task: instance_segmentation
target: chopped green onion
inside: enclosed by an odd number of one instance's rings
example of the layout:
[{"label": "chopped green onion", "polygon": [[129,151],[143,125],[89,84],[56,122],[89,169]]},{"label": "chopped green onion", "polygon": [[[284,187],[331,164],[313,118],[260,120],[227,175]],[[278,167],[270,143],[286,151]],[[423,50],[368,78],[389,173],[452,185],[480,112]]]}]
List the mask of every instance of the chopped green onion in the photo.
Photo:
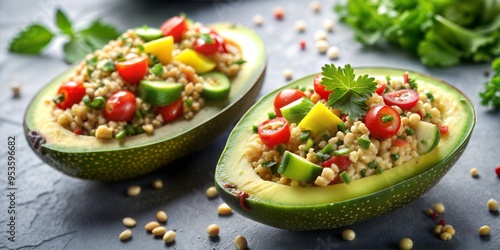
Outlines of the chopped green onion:
[{"label": "chopped green onion", "polygon": [[87,66],[93,67],[97,64],[98,60],[97,56],[95,56],[91,59],[86,61],[87,62]]},{"label": "chopped green onion", "polygon": [[415,79],[411,78],[410,77],[409,82],[410,88],[416,90],[418,89],[418,84],[417,84]]},{"label": "chopped green onion", "polygon": [[344,172],[340,173],[340,177],[344,183],[349,184],[350,184],[351,180],[351,179],[346,171],[342,171]]},{"label": "chopped green onion", "polygon": [[95,134],[96,130],[94,129],[92,129],[89,134],[91,135],[89,136],[95,136]]},{"label": "chopped green onion", "polygon": [[154,75],[159,76],[161,76],[163,73],[164,72],[163,65],[159,63],[156,64],[152,66],[154,67],[151,68],[151,72],[152,71]]},{"label": "chopped green onion", "polygon": [[317,152],[315,155],[319,161],[325,161],[329,159],[331,157],[327,154],[325,154],[321,152]]},{"label": "chopped green onion", "polygon": [[136,118],[140,119],[144,117],[143,116],[141,112],[139,111],[141,110],[136,110],[135,112],[135,116],[134,114],[135,118]]},{"label": "chopped green onion", "polygon": [[271,120],[275,118],[276,118],[276,114],[272,112],[268,113],[268,118]]},{"label": "chopped green onion", "polygon": [[391,154],[391,158],[395,161],[397,161],[400,157],[398,153],[394,153],[396,154]]},{"label": "chopped green onion", "polygon": [[252,131],[255,133],[258,133],[258,126],[257,125],[253,125],[252,127]]},{"label": "chopped green onion", "polygon": [[158,64],[159,62],[158,58],[154,55],[150,54],[152,55],[149,56],[150,58],[153,63],[154,64]]},{"label": "chopped green onion", "polygon": [[321,153],[325,154],[329,154],[333,152],[334,150],[333,145],[331,144],[327,144],[321,151]]},{"label": "chopped green onion", "polygon": [[340,123],[336,125],[338,126],[337,127],[338,131],[340,131],[345,132],[346,128],[346,127],[345,123]]},{"label": "chopped green onion", "polygon": [[435,98],[434,98],[433,94],[429,92],[425,92],[426,97],[427,95],[428,100],[432,101],[430,102],[434,101]]},{"label": "chopped green onion", "polygon": [[374,160],[372,161],[371,162],[367,164],[368,168],[371,168],[372,169],[377,167],[378,165],[378,163]]},{"label": "chopped green onion", "polygon": [[367,176],[366,175],[366,169],[361,169],[360,171],[360,175],[363,177]]},{"label": "chopped green onion", "polygon": [[334,156],[339,156],[348,155],[346,154],[350,153],[350,149],[348,148],[344,148],[336,150],[333,153]]},{"label": "chopped green onion", "polygon": [[430,112],[426,112],[425,116],[423,117],[428,118],[432,118],[432,114]]},{"label": "chopped green onion", "polygon": [[368,150],[370,148],[371,142],[369,139],[363,137],[359,137],[357,140],[358,145],[363,149]]},{"label": "chopped green onion", "polygon": [[133,136],[131,135],[135,135],[135,131],[133,127],[131,125],[127,124],[124,126],[124,130],[128,133],[126,134]]},{"label": "chopped green onion", "polygon": [[325,140],[328,141],[330,138],[328,134],[325,134],[321,137]]},{"label": "chopped green onion", "polygon": [[98,110],[103,109],[106,101],[103,96],[99,96],[95,98],[91,101],[89,96],[87,95],[86,94],[83,98],[83,101],[86,106],[90,108]]},{"label": "chopped green onion", "polygon": [[113,61],[109,61],[107,62],[103,65],[102,70],[106,72],[112,72],[116,70],[116,69],[115,65]]},{"label": "chopped green onion", "polygon": [[202,39],[206,44],[214,44],[214,41],[210,35],[211,34],[205,33],[202,33],[198,34],[198,37]]},{"label": "chopped green onion", "polygon": [[376,170],[378,174],[381,174],[383,171],[382,167],[377,167]]},{"label": "chopped green onion", "polygon": [[144,47],[142,45],[138,45],[137,48],[139,52],[144,52]]},{"label": "chopped green onion", "polygon": [[241,59],[239,60],[238,60],[232,63],[233,64],[241,65],[247,62],[246,60]]},{"label": "chopped green onion", "polygon": [[308,140],[310,134],[310,130],[304,130],[303,132],[302,130],[299,136],[300,141],[307,141],[307,138]]},{"label": "chopped green onion", "polygon": [[119,52],[116,57],[117,57],[117,59],[123,58],[123,52]]},{"label": "chopped green onion", "polygon": [[120,140],[121,140],[127,135],[127,131],[126,130],[122,130],[115,135],[115,139]]},{"label": "chopped green onion", "polygon": [[413,135],[415,131],[413,130],[415,129],[409,128],[408,128],[406,132],[408,136],[409,135]]},{"label": "chopped green onion", "polygon": [[278,165],[277,162],[273,161],[269,161],[262,163],[262,167],[267,168],[269,168],[270,169],[272,174],[276,174],[278,169]]},{"label": "chopped green onion", "polygon": [[391,115],[383,115],[381,120],[384,122],[390,122],[394,120],[394,117]]},{"label": "chopped green onion", "polygon": [[280,155],[284,155],[283,154],[286,149],[286,146],[283,144],[279,144],[276,148],[276,149]]},{"label": "chopped green onion", "polygon": [[423,139],[420,141],[420,143],[425,145],[426,143],[427,145],[427,140]]},{"label": "chopped green onion", "polygon": [[186,98],[185,102],[184,100],[185,103],[188,107],[192,107],[192,103],[193,105],[192,100],[192,99],[188,97],[189,98]]},{"label": "chopped green onion", "polygon": [[136,134],[140,134],[144,132],[144,131],[141,125],[139,125],[134,128]]},{"label": "chopped green onion", "polygon": [[65,99],[65,95],[63,94],[59,94],[57,95],[53,98],[53,102],[56,104],[58,104],[64,101]]},{"label": "chopped green onion", "polygon": [[304,148],[305,151],[308,152],[310,148],[314,147],[314,140],[310,138],[308,138]]}]

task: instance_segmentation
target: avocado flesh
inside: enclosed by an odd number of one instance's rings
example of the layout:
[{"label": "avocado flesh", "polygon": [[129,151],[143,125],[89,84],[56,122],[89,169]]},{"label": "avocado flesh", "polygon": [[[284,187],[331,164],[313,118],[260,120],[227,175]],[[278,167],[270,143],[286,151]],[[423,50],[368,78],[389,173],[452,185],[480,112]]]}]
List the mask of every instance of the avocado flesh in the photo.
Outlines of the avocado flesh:
[{"label": "avocado flesh", "polygon": [[24,122],[25,135],[30,131],[40,131],[46,141],[39,150],[29,143],[36,153],[48,164],[68,175],[85,179],[109,181],[129,179],[146,174],[177,159],[202,148],[224,131],[243,114],[245,110],[252,105],[262,86],[265,74],[266,62],[266,51],[264,43],[257,33],[250,28],[229,23],[218,23],[210,25],[228,41],[239,47],[246,62],[237,76],[231,79],[231,92],[226,102],[209,103],[191,120],[180,119],[170,123],[156,130],[153,136],[144,134],[128,137],[120,143],[114,139],[104,140],[89,136],[78,136],[62,127],[52,119],[51,106],[45,103],[47,99],[55,94],[62,82],[66,80],[74,68],[69,69],[43,88],[32,100],[26,112]]},{"label": "avocado flesh", "polygon": [[[236,211],[249,218],[274,227],[292,230],[310,230],[336,228],[348,225],[377,216],[403,206],[424,193],[436,184],[460,157],[467,144],[475,124],[475,111],[469,100],[455,88],[435,78],[410,72],[418,80],[419,88],[428,88],[437,98],[447,98],[446,107],[439,107],[445,124],[450,128],[447,134],[442,137],[439,145],[432,151],[411,161],[380,174],[352,181],[349,185],[339,184],[323,187],[292,187],[263,180],[256,174],[246,158],[242,153],[247,139],[252,135],[251,126],[256,121],[267,119],[265,114],[272,110],[274,97],[279,90],[273,92],[264,97],[248,111],[236,126],[230,136],[217,166],[215,177],[216,186],[222,199]],[[357,68],[354,73],[375,76],[402,76],[405,71],[385,68]],[[289,84],[283,88],[299,85],[306,86],[311,84],[316,73]],[[250,195],[245,201],[250,210],[248,211],[242,208],[237,194],[242,191]],[[231,184],[236,188],[226,188],[225,184]]]}]

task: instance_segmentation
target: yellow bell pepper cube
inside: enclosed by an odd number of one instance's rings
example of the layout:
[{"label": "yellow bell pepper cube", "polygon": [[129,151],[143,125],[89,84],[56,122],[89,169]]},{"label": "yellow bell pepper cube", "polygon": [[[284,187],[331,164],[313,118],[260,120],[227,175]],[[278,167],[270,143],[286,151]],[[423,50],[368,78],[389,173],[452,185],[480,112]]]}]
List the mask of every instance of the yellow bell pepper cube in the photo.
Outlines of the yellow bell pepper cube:
[{"label": "yellow bell pepper cube", "polygon": [[172,36],[165,36],[167,37],[160,38],[143,44],[144,52],[154,55],[158,60],[161,64],[167,64],[171,62],[172,60],[172,54],[174,46],[174,41]]},{"label": "yellow bell pepper cube", "polygon": [[190,66],[193,67],[196,73],[199,74],[208,72],[214,69],[216,65],[217,64],[210,59],[203,55],[191,49],[184,49],[173,59],[175,60]]},{"label": "yellow bell pepper cube", "polygon": [[315,105],[300,122],[298,125],[302,130],[310,130],[313,135],[317,135],[319,133],[329,130],[333,132],[338,132],[338,124],[343,124],[343,121],[336,115],[331,111],[322,103],[318,101]]}]

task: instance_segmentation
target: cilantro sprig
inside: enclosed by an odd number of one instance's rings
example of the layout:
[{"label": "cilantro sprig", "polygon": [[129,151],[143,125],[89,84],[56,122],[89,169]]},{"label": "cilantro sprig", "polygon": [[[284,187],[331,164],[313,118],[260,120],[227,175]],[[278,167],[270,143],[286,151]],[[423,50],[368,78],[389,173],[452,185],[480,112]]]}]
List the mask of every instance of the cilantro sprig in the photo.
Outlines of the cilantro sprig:
[{"label": "cilantro sprig", "polygon": [[55,18],[55,22],[59,32],[52,31],[47,27],[39,23],[35,23],[30,25],[18,33],[10,42],[9,51],[16,53],[36,55],[41,53],[50,43],[55,37],[60,36],[67,37],[68,39],[63,46],[64,58],[69,64],[80,60],[93,51],[101,48],[111,40],[117,38],[121,33],[114,27],[101,21],[100,19],[95,20],[88,26],[82,29],[75,29],[73,23],[61,9],[57,9]]},{"label": "cilantro sprig", "polygon": [[328,105],[334,108],[338,108],[341,112],[349,115],[352,119],[357,120],[366,114],[367,110],[366,102],[375,90],[377,85],[374,78],[370,77],[366,74],[361,76],[356,77],[350,64],[347,64],[343,67],[337,67],[333,64],[327,64],[322,67],[322,74],[323,76],[321,84],[325,86],[326,90],[333,91],[328,100]]}]

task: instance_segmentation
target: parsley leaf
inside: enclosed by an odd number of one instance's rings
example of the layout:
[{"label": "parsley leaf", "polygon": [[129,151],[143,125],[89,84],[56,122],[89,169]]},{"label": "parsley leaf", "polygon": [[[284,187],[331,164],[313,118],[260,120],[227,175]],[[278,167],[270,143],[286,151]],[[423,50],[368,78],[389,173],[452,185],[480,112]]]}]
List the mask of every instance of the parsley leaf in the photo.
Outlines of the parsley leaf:
[{"label": "parsley leaf", "polygon": [[71,37],[72,39],[74,36],[74,34],[71,21],[70,21],[61,9],[57,9],[56,16],[56,23],[59,29],[65,34]]},{"label": "parsley leaf", "polygon": [[74,38],[76,39],[71,39],[71,40],[64,44],[63,48],[65,61],[71,63],[76,62],[84,58],[88,54],[92,52],[94,50],[81,38]]},{"label": "parsley leaf", "polygon": [[374,78],[367,75],[364,75],[356,77],[350,64],[346,64],[344,68],[338,67],[338,68],[333,64],[327,64],[322,67],[322,74],[323,76],[321,84],[325,86],[327,90],[333,90],[333,93],[329,96],[328,105],[334,108],[338,108],[341,112],[349,115],[352,119],[357,120],[366,114],[367,110],[366,102],[375,90],[377,85]]},{"label": "parsley leaf", "polygon": [[497,57],[492,63],[492,70],[495,72],[491,78],[486,84],[485,88],[483,92],[479,93],[479,95],[481,98],[481,103],[483,106],[487,106],[491,105],[494,109],[500,110],[500,57]]},{"label": "parsley leaf", "polygon": [[10,43],[9,51],[17,53],[26,54],[38,54],[49,44],[52,39],[54,35],[50,30],[43,26],[38,24],[33,24],[20,32]]}]

